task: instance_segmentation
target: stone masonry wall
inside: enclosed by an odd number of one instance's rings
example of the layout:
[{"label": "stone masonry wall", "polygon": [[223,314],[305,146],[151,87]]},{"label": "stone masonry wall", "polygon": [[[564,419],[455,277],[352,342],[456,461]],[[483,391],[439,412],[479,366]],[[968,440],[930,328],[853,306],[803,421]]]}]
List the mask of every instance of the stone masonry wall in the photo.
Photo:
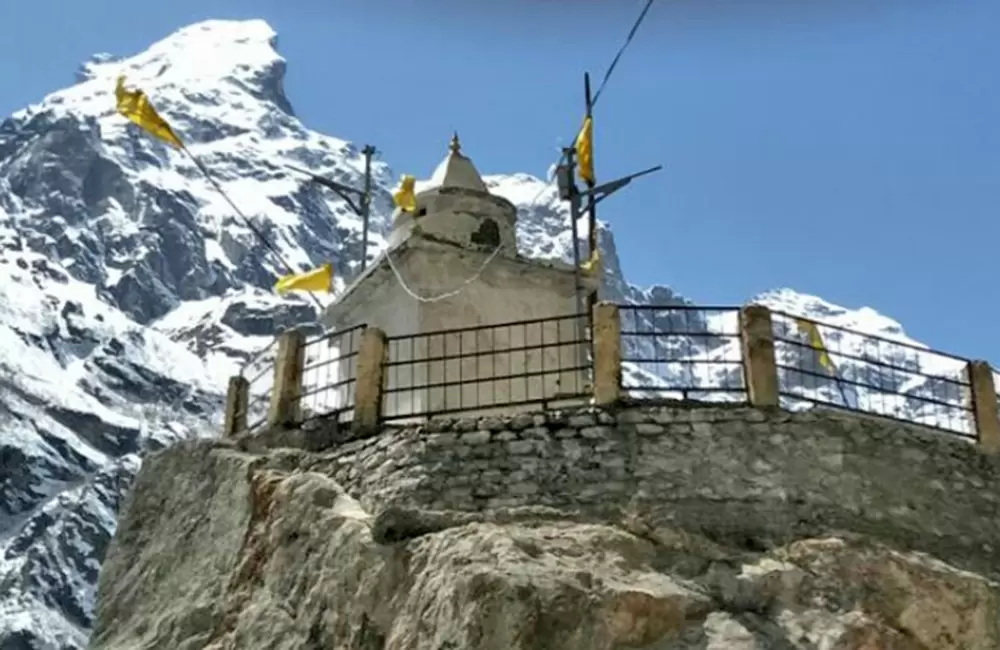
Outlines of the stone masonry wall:
[{"label": "stone masonry wall", "polygon": [[[309,455],[308,470],[330,474],[374,514],[394,508],[475,513],[479,516],[549,508],[562,517],[626,521],[649,529],[669,525],[756,550],[804,536],[839,531],[864,533],[1000,577],[1000,459],[981,454],[974,445],[933,430],[861,416],[817,410],[803,413],[769,412],[748,408],[645,407],[522,414],[507,418],[433,420],[418,426],[387,429],[377,436]],[[323,438],[322,427],[296,433],[313,441]]]}]

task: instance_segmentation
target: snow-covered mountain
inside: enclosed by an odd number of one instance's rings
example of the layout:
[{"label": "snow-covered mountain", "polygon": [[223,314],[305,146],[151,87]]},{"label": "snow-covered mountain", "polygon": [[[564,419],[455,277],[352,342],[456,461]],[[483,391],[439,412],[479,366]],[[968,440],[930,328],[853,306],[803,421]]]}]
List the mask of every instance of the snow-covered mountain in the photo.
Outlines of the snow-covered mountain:
[{"label": "snow-covered mountain", "polygon": [[[275,33],[262,21],[212,21],[189,26],[128,59],[99,54],[80,68],[75,85],[52,94],[0,123],[0,544],[0,649],[72,649],[85,647],[99,565],[114,529],[116,508],[139,466],[142,454],[182,438],[217,435],[227,377],[286,326],[315,322],[316,310],[307,299],[277,299],[269,289],[280,268],[185,155],[137,130],[114,112],[114,87],[119,73],[147,93],[227,191],[293,266],[306,267],[330,260],[346,276],[360,261],[360,222],[341,199],[287,171],[288,163],[357,187],[363,176],[363,158],[355,144],[309,130],[296,116],[283,90],[284,61],[275,50]],[[490,189],[519,205],[521,252],[528,256],[570,259],[568,216],[552,185],[530,175],[487,176]],[[851,311],[783,289],[757,299],[774,308],[904,340],[900,325],[869,310]],[[643,305],[686,305],[688,301],[666,286],[641,289],[628,284],[621,272],[611,231],[601,226],[606,298]],[[377,162],[371,255],[383,244],[389,221],[394,174],[384,162]],[[734,341],[722,335],[693,338],[685,355],[731,357]],[[703,332],[732,329],[732,316],[688,313],[686,325]],[[632,363],[629,372],[636,380],[669,388],[676,372]],[[646,360],[671,352],[663,341],[637,340],[629,344],[629,354]],[[698,386],[717,385],[734,366],[698,371]],[[661,317],[644,313],[629,323],[649,328]],[[802,350],[788,349],[783,354],[802,357]],[[845,333],[834,338],[853,346]]]}]

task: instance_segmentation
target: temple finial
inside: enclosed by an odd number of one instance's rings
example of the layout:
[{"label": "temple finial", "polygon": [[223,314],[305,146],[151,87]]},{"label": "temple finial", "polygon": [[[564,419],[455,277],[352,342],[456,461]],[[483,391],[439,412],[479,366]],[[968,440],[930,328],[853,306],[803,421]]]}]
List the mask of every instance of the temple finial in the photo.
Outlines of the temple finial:
[{"label": "temple finial", "polygon": [[451,139],[449,147],[451,152],[455,154],[459,154],[461,145],[457,131],[455,131]]}]

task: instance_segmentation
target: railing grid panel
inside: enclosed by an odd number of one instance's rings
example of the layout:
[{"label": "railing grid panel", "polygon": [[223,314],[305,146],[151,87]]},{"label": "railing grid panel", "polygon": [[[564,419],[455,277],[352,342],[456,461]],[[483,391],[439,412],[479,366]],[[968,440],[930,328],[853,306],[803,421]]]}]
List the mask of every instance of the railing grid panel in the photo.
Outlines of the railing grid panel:
[{"label": "railing grid panel", "polygon": [[591,380],[591,353],[587,318],[583,316],[564,316],[390,337],[385,364],[382,415],[388,420],[526,405],[544,406],[565,401],[589,400]]},{"label": "railing grid panel", "polygon": [[[976,437],[967,360],[906,342],[863,333],[774,311],[772,315],[776,362],[783,407],[798,410],[813,404],[865,413],[940,429],[971,438]],[[810,338],[809,328],[819,331],[819,341]]]},{"label": "railing grid panel", "polygon": [[619,305],[622,357],[622,389],[628,397],[635,399],[670,399],[724,402],[740,402],[746,400],[739,332],[739,309],[727,307],[659,306]]},{"label": "railing grid panel", "polygon": [[299,400],[300,418],[306,420],[321,417],[336,417],[341,421],[352,421],[355,398],[358,355],[365,326],[356,326],[351,328],[327,333],[306,341],[303,357],[302,382]]},{"label": "railing grid panel", "polygon": [[272,339],[270,343],[250,358],[242,368],[240,374],[248,381],[248,394],[246,420],[248,433],[260,430],[266,423],[273,385],[274,366],[277,349],[277,339]]}]

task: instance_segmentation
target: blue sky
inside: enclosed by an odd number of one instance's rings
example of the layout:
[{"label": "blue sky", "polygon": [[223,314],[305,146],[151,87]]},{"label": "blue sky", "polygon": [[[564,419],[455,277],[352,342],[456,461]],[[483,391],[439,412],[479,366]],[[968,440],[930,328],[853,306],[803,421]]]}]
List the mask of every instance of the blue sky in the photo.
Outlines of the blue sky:
[{"label": "blue sky", "polygon": [[[759,0],[658,0],[596,109],[596,154],[598,178],[606,180],[657,163],[665,170],[604,202],[599,217],[612,223],[627,276],[636,284],[665,283],[700,303],[741,303],[761,291],[786,286],[852,307],[870,306],[902,322],[910,334],[947,351],[1000,361],[997,241],[1000,229],[1000,7],[996,0]],[[95,51],[131,54],[184,25],[206,18],[264,18],[279,32],[279,49],[289,62],[286,90],[299,115],[311,127],[349,140],[374,143],[396,171],[426,176],[443,154],[451,129],[459,129],[466,150],[484,173],[529,172],[541,176],[576,130],[582,113],[582,72],[600,76],[643,3],[639,0],[487,3],[451,0],[175,0],[160,4],[117,0],[0,2],[0,116],[70,83],[77,65]]]}]

